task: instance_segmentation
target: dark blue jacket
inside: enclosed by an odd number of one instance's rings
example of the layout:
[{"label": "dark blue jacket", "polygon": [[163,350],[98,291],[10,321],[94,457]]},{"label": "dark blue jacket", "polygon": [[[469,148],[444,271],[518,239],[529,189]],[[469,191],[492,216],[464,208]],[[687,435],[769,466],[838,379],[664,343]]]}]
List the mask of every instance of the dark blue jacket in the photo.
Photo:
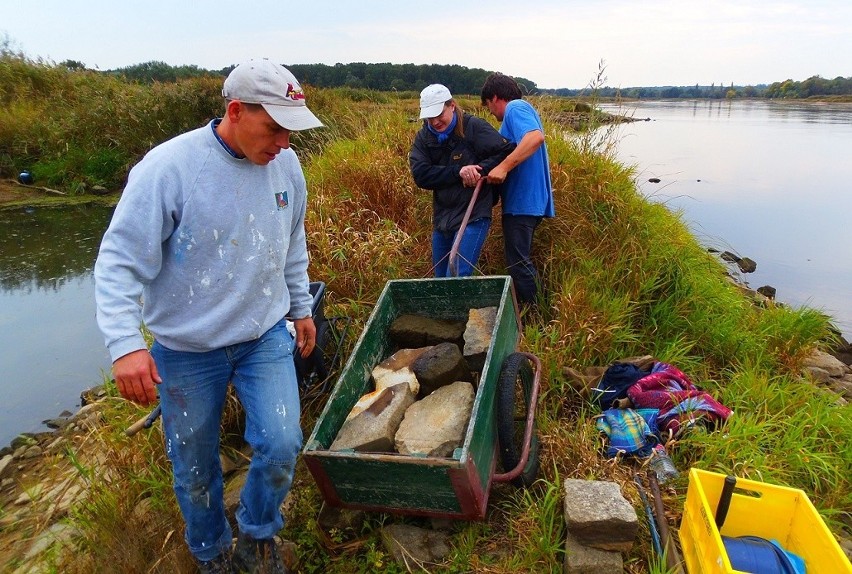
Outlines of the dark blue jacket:
[{"label": "dark blue jacket", "polygon": [[[515,149],[515,145],[503,137],[485,120],[466,113],[458,120],[462,122],[464,137],[460,137],[455,130],[443,144],[438,143],[437,137],[429,130],[425,122],[421,130],[416,135],[409,157],[411,171],[417,187],[433,191],[433,228],[439,231],[456,231],[460,226],[473,192],[473,188],[464,186],[459,175],[462,166],[475,164],[482,167],[481,175],[485,175]],[[489,184],[483,183],[469,221],[491,216],[491,210],[496,201],[494,191]]]}]

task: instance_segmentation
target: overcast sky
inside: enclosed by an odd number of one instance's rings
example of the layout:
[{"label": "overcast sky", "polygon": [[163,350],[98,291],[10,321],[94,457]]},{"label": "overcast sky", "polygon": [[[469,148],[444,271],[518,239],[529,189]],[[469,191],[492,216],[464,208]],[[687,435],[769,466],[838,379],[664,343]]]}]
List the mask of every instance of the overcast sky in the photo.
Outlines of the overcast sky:
[{"label": "overcast sky", "polygon": [[512,0],[433,2],[398,0],[301,0],[255,0],[247,2],[160,0],[0,0],[0,36],[30,57],[59,62],[70,59],[104,70],[155,60],[174,65],[193,64],[206,69],[219,69],[251,58],[266,57],[285,64],[376,62],[459,65],[495,70],[532,80],[543,88],[583,88],[596,76],[600,61],[606,65],[606,84],[614,87],[709,84],[744,85],[820,76],[827,78],[852,76],[852,0],[767,1],[731,0]]}]

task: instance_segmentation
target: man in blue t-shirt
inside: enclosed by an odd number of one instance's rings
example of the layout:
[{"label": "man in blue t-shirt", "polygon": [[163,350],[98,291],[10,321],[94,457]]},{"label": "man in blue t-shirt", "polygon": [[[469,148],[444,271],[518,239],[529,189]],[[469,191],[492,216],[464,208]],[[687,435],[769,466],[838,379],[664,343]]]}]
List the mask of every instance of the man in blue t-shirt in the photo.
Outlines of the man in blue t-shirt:
[{"label": "man in blue t-shirt", "polygon": [[481,101],[501,123],[500,133],[518,147],[488,174],[488,183],[504,184],[501,194],[505,258],[509,273],[512,276],[519,302],[527,306],[536,302],[539,276],[530,256],[534,232],[543,217],[555,217],[548,158],[542,122],[536,110],[527,102],[523,100],[520,88],[513,78],[496,72],[487,78],[481,92]]}]

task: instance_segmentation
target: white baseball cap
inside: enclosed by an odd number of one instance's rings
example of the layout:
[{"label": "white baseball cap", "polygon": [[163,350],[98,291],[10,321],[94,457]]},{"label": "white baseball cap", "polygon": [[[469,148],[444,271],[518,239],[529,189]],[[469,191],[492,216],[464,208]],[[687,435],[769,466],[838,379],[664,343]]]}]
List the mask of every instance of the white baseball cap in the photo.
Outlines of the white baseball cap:
[{"label": "white baseball cap", "polygon": [[226,99],[261,105],[277,124],[289,130],[295,131],[323,127],[322,123],[307,107],[303,90],[294,75],[286,68],[267,59],[254,59],[239,65],[229,74],[223,85],[222,94]]},{"label": "white baseball cap", "polygon": [[447,87],[441,84],[432,84],[423,89],[420,96],[420,119],[426,119],[435,117],[441,114],[444,104],[453,98]]}]

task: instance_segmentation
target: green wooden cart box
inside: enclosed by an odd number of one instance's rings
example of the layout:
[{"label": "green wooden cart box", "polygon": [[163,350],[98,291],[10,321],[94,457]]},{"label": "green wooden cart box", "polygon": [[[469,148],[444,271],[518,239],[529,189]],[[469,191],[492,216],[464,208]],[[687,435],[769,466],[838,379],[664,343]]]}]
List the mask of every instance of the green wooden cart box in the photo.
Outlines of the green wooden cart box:
[{"label": "green wooden cart box", "polygon": [[[519,327],[510,278],[506,276],[475,277],[388,281],[305,446],[304,459],[326,502],[334,506],[404,514],[469,519],[484,519],[491,483],[496,467],[497,441],[495,415],[495,389],[504,359],[516,349],[519,339]],[[463,445],[448,458],[430,458],[387,453],[333,452],[328,450],[351,409],[362,395],[372,390],[371,370],[395,351],[387,336],[389,325],[402,314],[417,314],[439,319],[467,320],[469,309],[496,306],[498,311],[491,343],[481,375]]]}]

